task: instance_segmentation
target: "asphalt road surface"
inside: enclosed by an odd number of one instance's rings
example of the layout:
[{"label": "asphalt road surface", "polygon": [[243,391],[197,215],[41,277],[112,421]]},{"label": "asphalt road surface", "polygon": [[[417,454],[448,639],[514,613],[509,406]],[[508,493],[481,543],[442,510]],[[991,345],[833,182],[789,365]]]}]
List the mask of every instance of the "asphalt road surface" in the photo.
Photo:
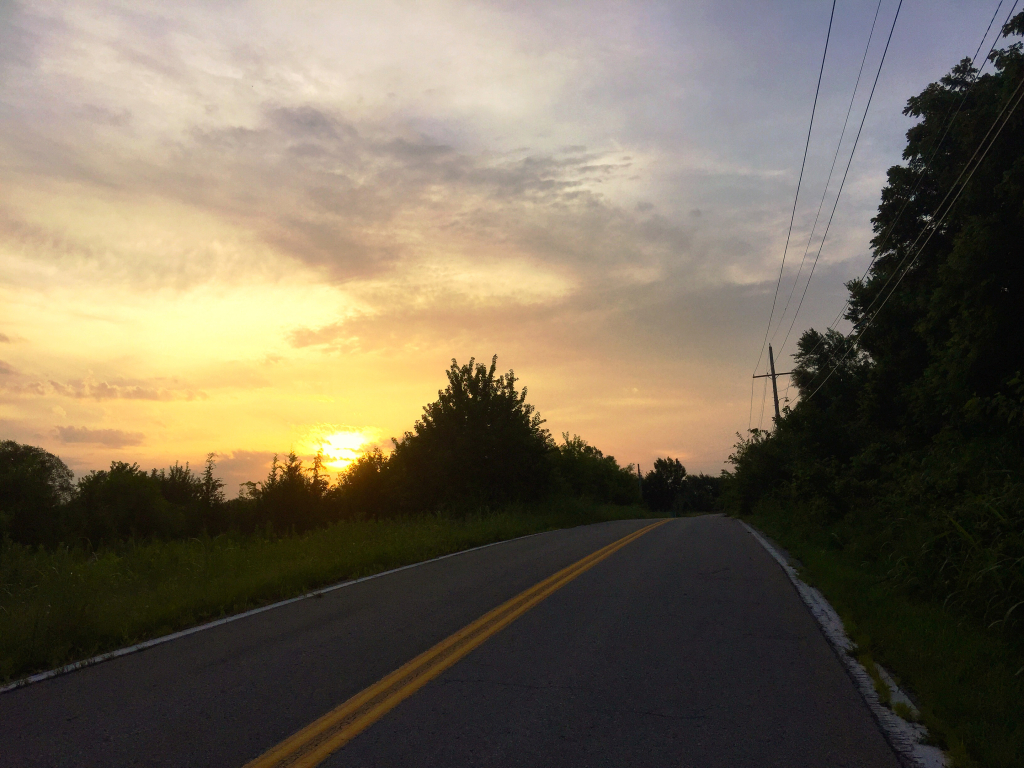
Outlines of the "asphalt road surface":
[{"label": "asphalt road surface", "polygon": [[[554,592],[389,711],[325,760],[322,766],[786,766],[895,767],[899,764],[846,673],[781,569],[736,520],[710,516],[672,520],[632,541]],[[619,521],[542,534],[407,569],[194,634],[147,650],[0,695],[0,766],[243,766],[399,667],[524,590],[651,521]]]}]

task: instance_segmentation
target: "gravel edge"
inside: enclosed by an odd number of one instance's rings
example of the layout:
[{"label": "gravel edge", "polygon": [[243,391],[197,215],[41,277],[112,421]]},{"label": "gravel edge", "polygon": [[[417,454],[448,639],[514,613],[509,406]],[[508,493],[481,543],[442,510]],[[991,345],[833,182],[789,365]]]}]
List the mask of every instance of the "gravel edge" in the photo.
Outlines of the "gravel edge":
[{"label": "gravel edge", "polygon": [[[823,633],[858,689],[888,742],[902,762],[909,768],[944,768],[948,763],[942,751],[936,747],[920,743],[927,737],[927,729],[922,725],[906,721],[881,703],[871,676],[862,664],[852,655],[854,645],[847,635],[842,620],[820,591],[805,583],[786,557],[762,534],[743,520],[741,524],[781,567],[818,623]],[[910,703],[910,698],[897,685],[884,669],[879,668],[879,673],[892,692],[892,700]]]}]

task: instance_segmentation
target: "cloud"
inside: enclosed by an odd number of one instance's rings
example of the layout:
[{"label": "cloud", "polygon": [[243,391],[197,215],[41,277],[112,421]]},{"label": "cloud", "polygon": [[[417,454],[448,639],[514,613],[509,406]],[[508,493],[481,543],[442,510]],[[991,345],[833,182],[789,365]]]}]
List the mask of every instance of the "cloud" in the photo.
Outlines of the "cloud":
[{"label": "cloud", "polygon": [[243,450],[236,450],[230,453],[219,454],[216,458],[216,475],[223,480],[229,494],[245,482],[259,482],[265,479],[273,457],[273,452],[269,451]]},{"label": "cloud", "polygon": [[[187,389],[179,389],[123,382],[117,383],[88,379],[76,379],[63,382],[54,380],[42,381],[19,375],[16,380],[6,381],[0,385],[0,390],[9,394],[27,396],[58,396],[81,400],[89,399],[98,401],[109,400],[191,401],[208,399],[208,395],[202,391]],[[13,368],[0,360],[0,375],[14,375],[19,373]]]},{"label": "cloud", "polygon": [[[754,25],[742,23],[749,11],[737,3],[555,4],[420,3],[320,4],[299,15],[267,2],[192,4],[175,13],[103,0],[88,5],[0,2],[0,150],[7,162],[0,198],[0,305],[8,311],[0,324],[18,341],[17,367],[0,374],[0,390],[28,420],[21,434],[51,439],[56,400],[75,422],[127,427],[162,436],[138,455],[196,455],[217,444],[288,447],[291,428],[318,419],[379,424],[386,434],[400,434],[451,355],[514,361],[561,426],[608,438],[602,449],[635,459],[694,440],[718,462],[726,451],[710,425],[728,438],[747,414],[748,377],[760,344],[787,229],[827,11],[777,3]],[[988,22],[973,4],[944,4],[942,13],[906,10],[911,55],[891,63],[889,90],[879,93],[797,329],[830,321],[843,301],[841,284],[870,237],[869,220],[886,167],[899,160],[906,124],[899,103],[958,60],[962,46],[953,31]],[[838,42],[829,55],[792,241],[803,245],[825,178],[872,9],[852,4],[837,13]],[[223,461],[239,482],[264,476],[269,452],[237,451]],[[83,447],[81,459],[101,465],[115,452]],[[787,294],[798,258],[788,261],[781,295]]]},{"label": "cloud", "polygon": [[57,426],[56,435],[62,443],[88,443],[97,444],[109,447],[120,447],[140,445],[144,439],[144,434],[137,432],[130,432],[117,429],[94,429],[70,426],[65,427]]},{"label": "cloud", "polygon": [[11,338],[5,334],[1,333],[0,334],[0,343],[11,343]]},{"label": "cloud", "polygon": [[51,380],[47,383],[52,394],[79,399],[110,400],[151,400],[158,401],[207,399],[205,392],[188,390],[177,390],[136,385],[112,384],[104,381],[98,382],[87,380],[75,380],[64,383]]},{"label": "cloud", "polygon": [[312,346],[336,346],[344,332],[344,324],[339,322],[330,324],[317,328],[300,327],[289,330],[286,335],[288,341],[293,347],[300,348]]}]

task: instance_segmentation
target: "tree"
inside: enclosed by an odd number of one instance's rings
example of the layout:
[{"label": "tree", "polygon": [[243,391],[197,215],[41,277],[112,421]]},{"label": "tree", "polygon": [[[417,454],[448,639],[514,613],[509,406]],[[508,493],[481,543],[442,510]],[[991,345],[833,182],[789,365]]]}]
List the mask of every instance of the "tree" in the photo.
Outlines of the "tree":
[{"label": "tree", "polygon": [[605,456],[603,452],[580,437],[566,432],[562,434],[563,443],[550,453],[557,477],[572,495],[600,502],[623,504],[637,503],[640,499],[633,466],[620,467],[612,456]]},{"label": "tree", "polygon": [[855,341],[835,330],[829,329],[823,334],[811,328],[802,334],[798,342],[792,381],[802,396],[807,397],[813,393],[815,406],[822,408],[834,406],[850,408],[855,407],[857,394],[862,388],[870,362],[866,354],[859,349]]},{"label": "tree", "polygon": [[349,465],[339,479],[338,485],[331,491],[340,502],[342,514],[347,517],[366,517],[375,518],[388,516],[390,496],[385,473],[389,461],[378,446],[361,455]]},{"label": "tree", "polygon": [[73,531],[94,545],[104,541],[137,537],[182,535],[185,524],[182,508],[169,502],[163,497],[158,479],[148,474],[135,463],[112,461],[109,470],[93,471],[80,479],[70,521]]},{"label": "tree", "polygon": [[386,469],[398,489],[396,502],[403,508],[434,509],[458,504],[478,507],[510,501],[536,499],[550,488],[551,467],[546,457],[552,446],[551,438],[542,425],[544,421],[526,401],[527,389],[517,390],[514,371],[496,376],[496,354],[488,368],[472,359],[461,367],[454,358],[447,373],[448,387],[438,392],[438,399],[425,407],[412,432],[406,432],[401,440],[393,440],[395,448]]},{"label": "tree", "polygon": [[[1024,112],[1021,108],[1024,46],[1018,41],[992,53],[993,71],[980,76],[967,58],[908,102],[905,113],[918,119],[908,132],[903,164],[890,168],[874,224],[874,259],[864,278],[848,283],[851,336],[807,330],[799,342],[794,379],[802,397],[769,434],[754,430],[730,458],[737,468],[728,488],[740,510],[771,514],[832,546],[852,549],[859,561],[885,557],[892,582],[970,613],[992,628],[1024,623],[1024,565],[1024,264]],[[1003,35],[1024,35],[1024,12],[1003,27]]]},{"label": "tree", "polygon": [[214,476],[213,472],[216,465],[215,459],[217,454],[212,452],[207,454],[204,472],[200,484],[200,500],[205,507],[211,508],[224,502],[223,482]]},{"label": "tree", "polygon": [[201,498],[202,490],[202,481],[191,470],[187,461],[183,467],[177,462],[166,470],[151,469],[150,477],[158,483],[162,496],[168,501],[174,504],[183,505],[193,504]]},{"label": "tree", "polygon": [[72,471],[56,456],[38,447],[23,445],[11,440],[0,441],[0,539],[8,535],[12,540],[27,544],[51,543],[59,537],[60,509],[72,498],[74,491]]},{"label": "tree", "polygon": [[643,499],[653,511],[668,511],[674,508],[678,496],[682,493],[686,477],[686,472],[685,468],[678,459],[668,457],[655,459],[653,470],[647,473],[643,479]]},{"label": "tree", "polygon": [[701,473],[697,475],[687,475],[684,480],[683,487],[675,502],[675,508],[681,513],[696,512],[709,512],[716,509],[722,486],[722,477],[711,476]]}]

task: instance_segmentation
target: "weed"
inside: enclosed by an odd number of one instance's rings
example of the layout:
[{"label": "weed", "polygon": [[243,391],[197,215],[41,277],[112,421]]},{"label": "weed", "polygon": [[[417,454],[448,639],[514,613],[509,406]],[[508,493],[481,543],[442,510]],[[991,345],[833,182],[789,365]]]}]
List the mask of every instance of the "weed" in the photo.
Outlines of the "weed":
[{"label": "weed", "polygon": [[804,564],[803,578],[821,590],[841,616],[857,648],[856,657],[862,659],[878,660],[919,696],[920,719],[938,745],[948,750],[954,765],[964,768],[981,765],[997,768],[1016,768],[1024,763],[1024,675],[1013,675],[1022,666],[1021,650],[1001,635],[971,621],[937,600],[927,600],[886,577],[885,564],[868,563],[848,552],[834,550],[785,520],[784,516],[764,508],[749,520],[772,537]]},{"label": "weed", "polygon": [[388,520],[346,521],[295,536],[275,537],[267,533],[204,536],[174,541],[128,542],[91,551],[66,547],[48,550],[7,543],[0,554],[0,682],[12,679],[296,595],[347,579],[356,578],[464,549],[536,532],[607,520],[648,516],[646,509],[565,501],[532,508],[510,507],[499,511],[456,517],[425,515]]},{"label": "weed", "polygon": [[915,723],[920,721],[920,716],[918,712],[905,702],[901,701],[897,701],[892,704],[892,708],[895,713],[905,721]]}]

